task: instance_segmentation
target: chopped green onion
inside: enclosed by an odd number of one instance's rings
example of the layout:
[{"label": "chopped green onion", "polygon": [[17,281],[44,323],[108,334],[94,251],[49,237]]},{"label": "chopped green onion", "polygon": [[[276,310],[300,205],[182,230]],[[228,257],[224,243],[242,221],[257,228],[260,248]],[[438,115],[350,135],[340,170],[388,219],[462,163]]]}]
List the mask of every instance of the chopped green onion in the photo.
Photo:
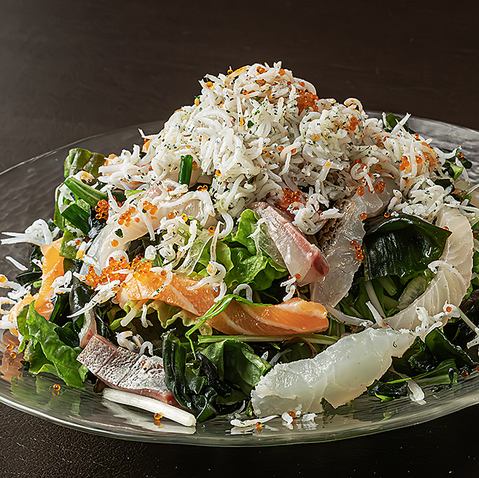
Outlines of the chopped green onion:
[{"label": "chopped green onion", "polygon": [[192,172],[193,158],[191,155],[185,155],[181,156],[181,160],[179,170],[178,182],[181,184],[185,184],[189,185],[190,180]]},{"label": "chopped green onion", "polygon": [[54,213],[53,220],[54,224],[60,229],[64,231],[65,227],[64,219],[60,212],[60,205],[58,204],[59,198],[59,188],[58,186],[55,190],[55,198]]},{"label": "chopped green onion", "polygon": [[90,207],[95,207],[100,200],[107,200],[108,198],[107,194],[96,189],[86,184],[74,177],[70,177],[65,180],[65,184],[73,193],[78,199],[83,199]]},{"label": "chopped green onion", "polygon": [[137,194],[143,191],[141,190],[125,190],[125,194],[126,198],[128,198]]},{"label": "chopped green onion", "polygon": [[72,225],[86,234],[89,232],[89,227],[88,223],[90,215],[88,211],[85,210],[76,203],[72,203],[61,213],[64,218],[72,224]]}]

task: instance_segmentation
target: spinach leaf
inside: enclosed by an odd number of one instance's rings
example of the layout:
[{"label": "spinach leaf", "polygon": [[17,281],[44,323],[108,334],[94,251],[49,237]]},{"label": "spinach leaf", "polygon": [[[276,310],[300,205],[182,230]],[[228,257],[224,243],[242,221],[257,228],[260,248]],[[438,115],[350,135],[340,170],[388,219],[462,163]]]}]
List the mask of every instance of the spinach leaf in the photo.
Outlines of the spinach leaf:
[{"label": "spinach leaf", "polygon": [[62,379],[66,384],[75,387],[81,387],[86,377],[88,370],[76,360],[81,349],[66,344],[61,338],[71,337],[71,333],[66,330],[62,330],[55,324],[47,320],[35,311],[34,302],[29,306],[25,320],[21,319],[21,326],[19,323],[19,329],[28,343],[25,349],[25,360],[31,364],[30,372],[34,373],[47,372],[55,375]]},{"label": "spinach leaf", "polygon": [[365,265],[365,275],[368,280],[382,277],[393,276],[404,277],[414,275],[426,269],[429,263],[440,258],[444,249],[447,239],[451,232],[429,223],[417,217],[404,214],[388,217],[390,218],[379,217],[368,222],[366,235],[364,241]]},{"label": "spinach leaf", "polygon": [[91,151],[81,148],[75,148],[70,150],[64,164],[64,177],[67,178],[82,170],[87,171],[95,177],[98,177],[99,173],[98,168],[104,164],[105,158],[103,154],[91,152]]}]

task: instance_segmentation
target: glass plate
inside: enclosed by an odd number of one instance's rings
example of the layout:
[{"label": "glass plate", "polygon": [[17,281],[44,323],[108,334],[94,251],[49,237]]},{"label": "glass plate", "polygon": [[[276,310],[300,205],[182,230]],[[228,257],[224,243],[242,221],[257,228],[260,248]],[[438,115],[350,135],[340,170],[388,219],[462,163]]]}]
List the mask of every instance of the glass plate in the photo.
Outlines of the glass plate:
[{"label": "glass plate", "polygon": [[[298,424],[289,429],[279,419],[269,422],[263,430],[237,434],[226,418],[219,418],[197,426],[196,430],[181,427],[165,420],[161,425],[155,425],[150,414],[105,401],[87,385],[84,390],[71,389],[63,385],[58,395],[52,392],[52,386],[58,379],[45,375],[36,377],[26,374],[21,375],[10,382],[0,379],[0,402],[20,410],[65,426],[92,433],[129,440],[211,446],[260,446],[332,441],[390,430],[423,422],[454,412],[479,402],[479,373],[475,372],[454,387],[438,390],[426,389],[426,405],[418,405],[405,398],[383,403],[366,396],[356,399],[349,405],[318,415],[314,424]],[[52,215],[54,189],[62,180],[63,161],[70,146],[81,146],[94,151],[117,152],[139,141],[138,127],[129,127],[112,132],[88,138],[31,159],[0,173],[0,189],[2,193],[2,205],[0,215],[0,231],[22,231],[36,218],[48,218]],[[461,144],[468,158],[475,164],[479,164],[479,132],[461,127],[424,119],[413,119],[409,122],[413,128],[426,136],[436,138],[435,145],[449,149]],[[2,246],[0,250],[0,262],[3,274],[15,273],[3,258],[9,254],[21,260],[28,252],[28,246]],[[147,133],[157,132],[163,125],[162,120],[140,126]],[[478,173],[474,167],[471,176],[477,180]]]}]

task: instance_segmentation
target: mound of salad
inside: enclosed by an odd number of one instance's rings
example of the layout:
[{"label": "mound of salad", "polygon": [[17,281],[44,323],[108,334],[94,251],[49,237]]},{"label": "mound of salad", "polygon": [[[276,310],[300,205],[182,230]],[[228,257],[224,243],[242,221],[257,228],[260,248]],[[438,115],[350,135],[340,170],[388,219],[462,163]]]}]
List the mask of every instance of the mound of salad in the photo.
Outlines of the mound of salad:
[{"label": "mound of salad", "polygon": [[8,291],[1,301],[0,340],[3,353],[2,374],[8,380],[12,358],[31,374],[48,373],[72,387],[84,387],[86,382],[96,382],[106,399],[143,408],[189,426],[219,415],[239,413],[256,421],[271,414],[292,417],[323,412],[324,407],[340,407],[366,392],[375,401],[407,396],[421,404],[425,399],[424,387],[449,387],[476,370],[479,339],[479,249],[476,237],[479,226],[479,201],[466,171],[472,166],[459,147],[451,151],[442,150],[408,126],[409,116],[368,117],[360,101],[352,97],[342,102],[320,96],[314,86],[276,63],[246,66],[217,75],[207,75],[200,81],[201,91],[191,104],[175,111],[158,134],[141,134],[141,144],[117,154],[73,148],[64,162],[64,181],[56,188],[53,218],[37,220],[22,233],[4,232],[3,244],[29,243],[33,246],[30,258],[8,258],[20,271],[14,281],[0,276],[0,286]]}]

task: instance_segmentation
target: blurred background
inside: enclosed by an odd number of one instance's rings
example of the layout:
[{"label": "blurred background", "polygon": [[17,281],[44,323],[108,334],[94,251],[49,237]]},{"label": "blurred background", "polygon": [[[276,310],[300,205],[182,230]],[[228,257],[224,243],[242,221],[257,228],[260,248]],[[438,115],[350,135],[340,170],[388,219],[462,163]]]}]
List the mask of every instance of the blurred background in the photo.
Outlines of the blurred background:
[{"label": "blurred background", "polygon": [[[198,1],[120,1],[2,0],[0,4],[0,169],[78,139],[124,126],[167,118],[178,106],[191,103],[199,90],[198,80],[207,72],[215,74],[253,62],[281,61],[297,75],[315,84],[321,97],[359,97],[368,110],[387,110],[446,121],[479,129],[479,47],[476,2],[283,1],[242,2]],[[333,444],[300,446],[274,449],[222,450],[126,443],[70,431],[0,406],[0,462],[3,476],[198,476],[228,473],[234,468],[254,476],[301,476],[325,472],[340,476],[418,476],[426,473],[436,476],[476,476],[479,465],[477,446],[479,406],[430,423],[405,430]]]}]

